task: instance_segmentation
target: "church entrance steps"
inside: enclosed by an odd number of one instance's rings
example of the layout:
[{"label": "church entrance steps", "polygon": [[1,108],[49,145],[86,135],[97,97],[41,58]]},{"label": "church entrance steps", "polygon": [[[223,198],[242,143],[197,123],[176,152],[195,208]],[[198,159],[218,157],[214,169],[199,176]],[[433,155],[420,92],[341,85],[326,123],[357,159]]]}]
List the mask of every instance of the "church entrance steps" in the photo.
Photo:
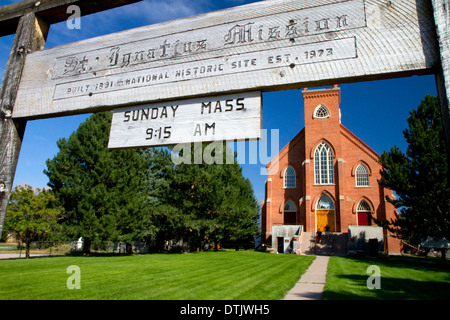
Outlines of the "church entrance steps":
[{"label": "church entrance steps", "polygon": [[301,249],[301,253],[304,254],[310,255],[314,255],[315,238],[315,234],[311,232],[303,232],[301,239],[301,245],[300,243]]},{"label": "church entrance steps", "polygon": [[316,233],[312,232],[303,232],[300,245],[302,254],[311,255],[323,255],[327,256],[334,255],[343,256],[347,254],[348,233],[331,233],[327,236],[323,234],[320,242],[317,241],[316,237]]}]

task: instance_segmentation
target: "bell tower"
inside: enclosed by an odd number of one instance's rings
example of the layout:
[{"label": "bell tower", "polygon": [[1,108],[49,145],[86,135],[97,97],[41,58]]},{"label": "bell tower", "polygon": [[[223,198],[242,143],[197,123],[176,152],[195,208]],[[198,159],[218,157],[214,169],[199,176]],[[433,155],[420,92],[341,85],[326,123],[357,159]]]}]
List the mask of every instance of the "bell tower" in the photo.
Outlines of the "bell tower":
[{"label": "bell tower", "polygon": [[305,198],[307,202],[305,206],[306,226],[306,230],[315,232],[319,228],[323,231],[324,226],[320,225],[320,221],[324,220],[317,217],[319,201],[324,194],[328,195],[330,201],[335,204],[335,210],[328,212],[329,225],[333,225],[333,231],[340,231],[339,220],[339,199],[337,167],[337,161],[338,157],[341,153],[340,96],[340,88],[336,85],[330,88],[318,89],[311,90],[306,89],[302,92],[304,101],[305,141],[305,160],[304,164],[305,176]]},{"label": "bell tower", "polygon": [[333,131],[339,131],[340,117],[340,88],[336,85],[332,88],[320,89],[312,90],[304,89],[303,93],[304,107],[305,129],[312,132],[315,136],[320,135],[326,139],[331,134],[330,129]]}]

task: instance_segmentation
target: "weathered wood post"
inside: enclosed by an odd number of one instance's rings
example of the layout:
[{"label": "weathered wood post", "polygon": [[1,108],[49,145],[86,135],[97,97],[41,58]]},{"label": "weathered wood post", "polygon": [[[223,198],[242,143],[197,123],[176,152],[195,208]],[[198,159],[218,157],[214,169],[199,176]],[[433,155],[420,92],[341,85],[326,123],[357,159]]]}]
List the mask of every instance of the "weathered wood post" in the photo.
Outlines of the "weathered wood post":
[{"label": "weathered wood post", "polygon": [[68,5],[75,4],[80,8],[80,15],[85,15],[140,1],[142,0],[112,0],[102,1],[80,0],[27,0],[17,3],[0,7],[0,36],[16,33],[0,90],[0,237],[2,233],[4,220],[18,160],[26,124],[26,120],[13,120],[12,115],[26,57],[30,53],[44,48],[50,24],[67,20],[70,16],[67,12]]},{"label": "weathered wood post", "polygon": [[440,67],[436,75],[437,88],[441,106],[441,110],[445,133],[446,134],[447,150],[448,155],[450,156],[450,3],[446,0],[432,0],[433,9],[437,35],[438,39],[440,58]]},{"label": "weathered wood post", "polygon": [[4,75],[2,85],[0,92],[0,134],[1,134],[0,147],[0,237],[3,230],[3,224],[13,182],[22,141],[26,124],[26,121],[15,121],[11,118],[15,100],[25,60],[27,54],[44,48],[45,42],[49,27],[44,21],[39,18],[32,12],[30,12],[20,18],[17,30]]}]

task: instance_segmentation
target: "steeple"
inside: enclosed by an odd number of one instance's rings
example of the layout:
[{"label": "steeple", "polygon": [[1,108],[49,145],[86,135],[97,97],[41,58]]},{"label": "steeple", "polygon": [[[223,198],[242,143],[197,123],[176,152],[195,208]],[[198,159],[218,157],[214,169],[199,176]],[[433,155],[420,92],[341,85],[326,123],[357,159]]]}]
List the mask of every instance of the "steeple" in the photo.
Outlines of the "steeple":
[{"label": "steeple", "polygon": [[310,132],[314,132],[314,136],[320,136],[326,139],[333,132],[338,132],[341,118],[340,109],[340,89],[336,84],[331,88],[314,89],[312,90],[306,89],[302,92],[304,101],[304,111],[305,129]]}]

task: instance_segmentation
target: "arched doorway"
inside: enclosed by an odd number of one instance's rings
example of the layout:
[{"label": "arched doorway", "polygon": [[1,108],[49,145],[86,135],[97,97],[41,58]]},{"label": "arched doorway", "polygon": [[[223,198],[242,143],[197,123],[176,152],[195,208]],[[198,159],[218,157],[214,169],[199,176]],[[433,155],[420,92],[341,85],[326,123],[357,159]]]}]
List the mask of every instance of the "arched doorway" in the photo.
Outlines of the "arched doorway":
[{"label": "arched doorway", "polygon": [[362,199],[359,203],[357,207],[357,219],[358,226],[369,226],[373,223],[371,223],[372,218],[371,217],[372,210],[370,205],[366,200]]},{"label": "arched doorway", "polygon": [[317,202],[316,207],[316,231],[320,229],[322,232],[325,231],[325,227],[328,225],[330,228],[330,232],[336,232],[335,223],[335,207],[334,202],[329,195],[323,194]]},{"label": "arched doorway", "polygon": [[295,225],[296,223],[296,216],[297,210],[296,206],[293,201],[289,200],[285,203],[284,210],[284,215],[283,224],[286,225]]}]

